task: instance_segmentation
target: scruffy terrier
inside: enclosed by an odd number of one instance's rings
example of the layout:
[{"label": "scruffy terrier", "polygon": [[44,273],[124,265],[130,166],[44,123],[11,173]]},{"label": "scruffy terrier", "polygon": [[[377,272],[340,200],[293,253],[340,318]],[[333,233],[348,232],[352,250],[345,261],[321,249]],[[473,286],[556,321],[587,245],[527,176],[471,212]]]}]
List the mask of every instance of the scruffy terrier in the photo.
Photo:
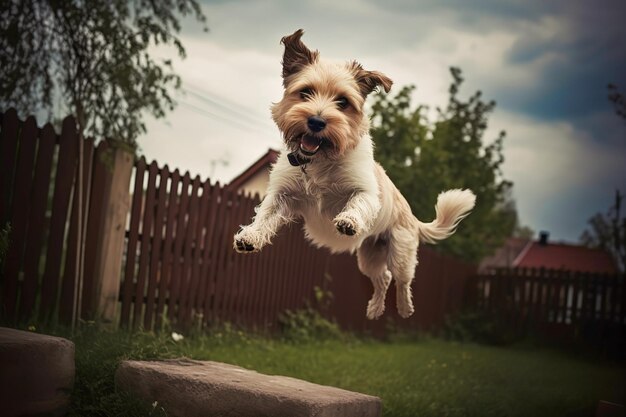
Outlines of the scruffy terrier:
[{"label": "scruffy terrier", "polygon": [[272,116],[283,136],[286,146],[272,169],[267,194],[258,208],[252,223],[242,227],[234,237],[234,249],[241,253],[258,251],[268,244],[281,226],[300,218],[304,219],[306,236],[315,246],[328,248],[333,252],[356,251],[360,271],[371,279],[375,291],[367,307],[367,318],[376,319],[384,313],[386,292],[392,278],[396,280],[398,313],[403,317],[409,317],[414,312],[410,287],[415,272],[419,240],[432,243],[450,236],[460,222],[474,206],[476,196],[469,190],[450,190],[439,194],[435,208],[436,220],[425,224],[413,216],[409,205],[373,157],[373,144],[369,134],[369,120],[364,111],[365,98],[380,85],[388,93],[393,82],[381,72],[364,70],[358,62],[332,63],[320,59],[319,52],[310,50],[300,41],[304,31],[299,30],[281,40],[285,47],[282,74],[285,91],[282,100],[272,105]]}]

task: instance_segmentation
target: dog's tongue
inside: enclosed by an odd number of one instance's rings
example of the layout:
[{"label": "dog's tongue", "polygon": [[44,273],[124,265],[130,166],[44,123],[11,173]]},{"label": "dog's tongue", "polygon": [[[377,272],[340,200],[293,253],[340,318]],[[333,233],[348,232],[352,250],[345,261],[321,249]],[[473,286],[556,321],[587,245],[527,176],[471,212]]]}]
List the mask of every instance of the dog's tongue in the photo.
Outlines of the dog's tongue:
[{"label": "dog's tongue", "polygon": [[305,151],[311,153],[315,153],[319,148],[322,140],[308,135],[303,135],[303,136],[300,142],[300,147]]}]

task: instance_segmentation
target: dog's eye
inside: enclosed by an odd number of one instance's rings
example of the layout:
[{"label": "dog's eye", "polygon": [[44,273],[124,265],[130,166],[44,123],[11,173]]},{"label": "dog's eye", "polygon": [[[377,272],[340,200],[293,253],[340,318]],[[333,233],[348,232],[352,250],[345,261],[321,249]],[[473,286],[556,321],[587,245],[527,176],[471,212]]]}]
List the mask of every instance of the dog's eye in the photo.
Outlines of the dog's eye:
[{"label": "dog's eye", "polygon": [[336,101],[339,108],[343,110],[347,108],[349,105],[349,104],[348,100],[344,97],[339,97]]},{"label": "dog's eye", "polygon": [[302,99],[306,99],[310,98],[313,94],[313,90],[310,88],[305,88],[301,90],[299,94]]}]

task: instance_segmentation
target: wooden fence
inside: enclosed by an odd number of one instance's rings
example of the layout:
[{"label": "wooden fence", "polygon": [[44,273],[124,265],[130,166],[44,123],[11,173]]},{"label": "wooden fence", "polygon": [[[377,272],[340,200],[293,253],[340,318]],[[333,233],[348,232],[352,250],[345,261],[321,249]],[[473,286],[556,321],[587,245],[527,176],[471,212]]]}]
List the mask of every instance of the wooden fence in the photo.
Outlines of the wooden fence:
[{"label": "wooden fence", "polygon": [[335,255],[313,247],[304,239],[301,224],[294,224],[281,230],[274,243],[257,254],[236,254],[232,248],[232,237],[240,225],[249,223],[259,199],[236,194],[233,190],[141,159],[133,163],[132,155],[123,152],[111,142],[85,139],[82,202],[84,235],[81,242],[77,242],[78,210],[77,187],[79,138],[74,118],[65,118],[60,136],[50,124],[38,129],[33,117],[21,122],[13,109],[0,115],[0,228],[11,225],[9,253],[0,269],[0,323],[35,320],[71,322],[76,278],[76,258],[83,255],[84,278],[80,295],[82,318],[110,320],[127,327],[157,329],[167,320],[174,328],[185,330],[194,324],[207,325],[227,321],[249,327],[274,328],[281,312],[316,304],[315,286],[334,296],[325,313],[336,319],[343,328],[381,334],[393,319],[401,326],[432,330],[441,324],[445,316],[461,307],[465,283],[477,268],[422,248],[413,286],[416,313],[410,320],[397,319],[393,283],[389,290],[386,313],[380,321],[370,321],[365,318],[365,309],[372,292],[371,282],[358,271],[353,255]]},{"label": "wooden fence", "polygon": [[154,161],[148,167],[142,158],[136,166],[132,208],[127,239],[125,270],[120,296],[121,302],[121,324],[129,326],[149,328],[159,327],[165,317],[174,327],[184,329],[193,324],[212,324],[218,321],[228,321],[250,327],[272,325],[283,310],[303,307],[313,296],[313,287],[322,283],[324,261],[322,252],[311,250],[299,235],[299,230],[295,225],[283,231],[278,239],[260,254],[236,254],[232,247],[232,237],[240,225],[248,222],[259,199],[236,194],[222,186],[190,177],[189,173],[181,175],[178,170],[170,171],[167,166],[160,169]]},{"label": "wooden fence", "polygon": [[[373,290],[369,280],[358,271],[355,257],[348,255],[331,255],[328,251],[314,248],[304,238],[301,224],[294,224],[280,231],[273,244],[254,254],[236,254],[232,248],[232,239],[240,224],[248,224],[260,199],[237,194],[228,188],[179,173],[141,159],[136,165],[133,200],[127,237],[124,277],[120,293],[122,326],[159,328],[165,317],[174,328],[186,329],[194,323],[204,325],[222,321],[229,321],[249,327],[273,328],[279,315],[287,309],[294,310],[315,304],[315,286],[334,296],[327,312],[344,328],[381,334],[386,327],[388,318],[397,318],[394,287],[390,287],[387,317],[374,323],[365,318],[365,308]],[[434,328],[443,322],[444,316],[461,306],[465,281],[476,272],[475,267],[425,249],[414,286],[416,313],[411,320],[403,321],[402,325],[423,328]]]},{"label": "wooden fence", "polygon": [[[0,229],[10,225],[10,245],[4,264],[0,271],[1,321],[52,320],[71,322],[74,298],[76,256],[81,248],[76,236],[78,201],[76,190],[78,151],[78,136],[74,119],[69,117],[63,121],[61,134],[57,135],[50,123],[39,129],[33,116],[21,122],[13,109],[0,115]],[[108,144],[104,140],[96,147],[93,139],[85,139],[84,143],[83,196],[83,220],[86,232],[82,244],[85,256],[82,308],[85,315],[92,314],[95,309],[93,293],[97,265],[95,260],[100,252],[102,226],[105,213],[100,204],[111,177],[111,171],[106,164]]]},{"label": "wooden fence", "polygon": [[478,275],[471,280],[469,298],[471,305],[483,310],[497,315],[507,321],[513,330],[521,334],[531,331],[535,331],[559,338],[620,338],[623,344],[626,328],[626,293],[623,275],[602,275],[570,271],[527,268],[499,269],[490,274]]}]

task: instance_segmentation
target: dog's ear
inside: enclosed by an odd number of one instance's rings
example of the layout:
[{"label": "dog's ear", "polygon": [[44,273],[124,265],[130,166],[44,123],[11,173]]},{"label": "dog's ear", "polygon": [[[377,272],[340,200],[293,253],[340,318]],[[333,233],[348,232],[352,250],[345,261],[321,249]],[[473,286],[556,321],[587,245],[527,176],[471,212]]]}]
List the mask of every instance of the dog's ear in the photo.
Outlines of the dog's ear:
[{"label": "dog's ear", "polygon": [[378,87],[382,86],[385,92],[388,93],[392,87],[393,81],[388,77],[380,72],[364,70],[360,64],[356,62],[352,62],[352,67],[356,81],[361,93],[365,97],[368,95]]},{"label": "dog's ear", "polygon": [[302,70],[306,66],[315,62],[319,56],[319,52],[308,49],[301,40],[304,31],[299,29],[291,35],[282,38],[281,42],[285,47],[282,64],[283,68],[282,73],[284,84],[286,84],[286,79],[290,76]]}]

